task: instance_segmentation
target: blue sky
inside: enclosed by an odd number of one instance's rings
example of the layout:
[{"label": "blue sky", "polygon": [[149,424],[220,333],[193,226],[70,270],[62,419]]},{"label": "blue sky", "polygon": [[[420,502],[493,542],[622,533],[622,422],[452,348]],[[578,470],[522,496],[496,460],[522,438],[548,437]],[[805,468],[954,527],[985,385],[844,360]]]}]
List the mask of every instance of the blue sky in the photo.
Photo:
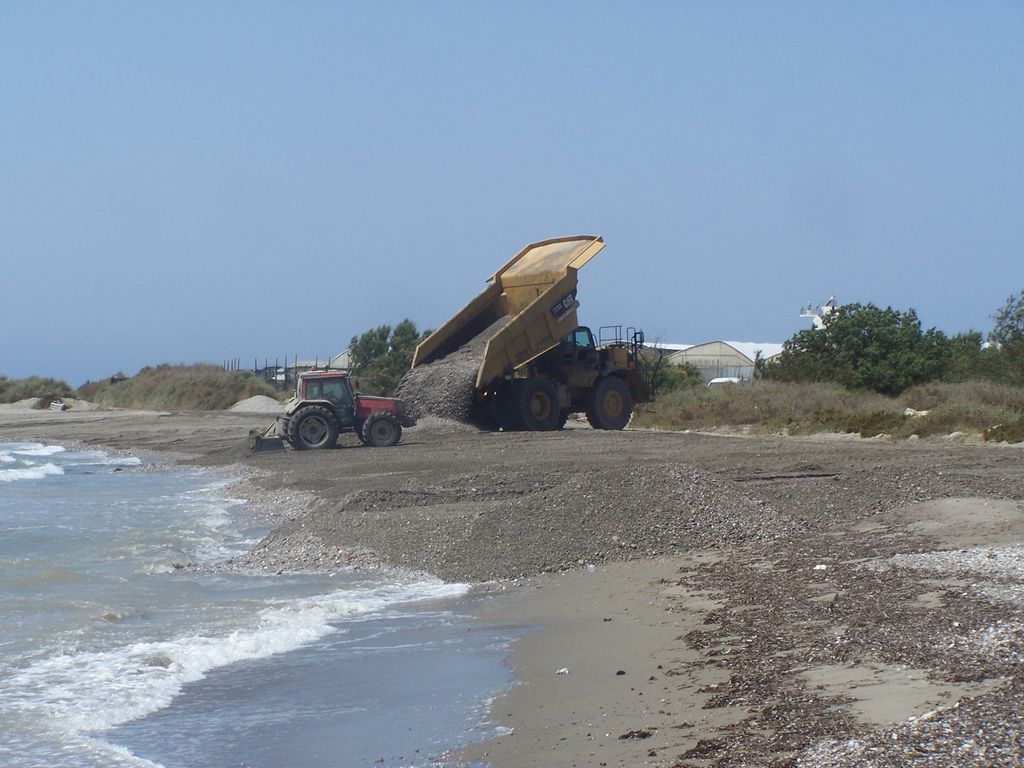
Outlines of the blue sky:
[{"label": "blue sky", "polygon": [[608,246],[580,275],[581,322],[642,326],[650,339],[692,343],[715,339],[782,341],[807,325],[799,306],[829,297],[917,310],[924,323],[948,332],[991,329],[991,316],[1024,282],[1024,2],[537,2],[10,2],[0,3],[0,374],[61,376],[73,384],[150,364],[336,354],[354,333],[409,317],[422,326],[438,326],[479,290],[487,277],[526,242],[567,234],[602,234]]}]

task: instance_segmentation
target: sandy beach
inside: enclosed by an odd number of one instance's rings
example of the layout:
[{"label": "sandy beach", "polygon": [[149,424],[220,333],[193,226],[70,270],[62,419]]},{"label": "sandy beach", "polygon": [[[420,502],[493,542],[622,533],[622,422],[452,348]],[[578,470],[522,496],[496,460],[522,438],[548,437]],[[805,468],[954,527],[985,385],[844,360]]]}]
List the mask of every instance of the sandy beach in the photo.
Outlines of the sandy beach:
[{"label": "sandy beach", "polygon": [[576,427],[553,433],[499,434],[436,423],[410,429],[397,448],[365,449],[352,440],[331,451],[251,456],[246,449],[247,430],[265,425],[269,417],[234,413],[45,412],[0,409],[0,438],[100,446],[218,468],[247,478],[231,492],[245,497],[276,530],[232,566],[280,572],[394,565],[479,584],[481,621],[508,621],[537,627],[514,644],[509,658],[519,683],[494,702],[490,718],[504,734],[449,757],[452,763],[486,762],[495,766],[1012,766],[1024,762],[1022,738],[1024,631],[1024,452],[1021,447],[954,442],[897,442],[839,437],[792,438],[628,431],[613,434]]}]

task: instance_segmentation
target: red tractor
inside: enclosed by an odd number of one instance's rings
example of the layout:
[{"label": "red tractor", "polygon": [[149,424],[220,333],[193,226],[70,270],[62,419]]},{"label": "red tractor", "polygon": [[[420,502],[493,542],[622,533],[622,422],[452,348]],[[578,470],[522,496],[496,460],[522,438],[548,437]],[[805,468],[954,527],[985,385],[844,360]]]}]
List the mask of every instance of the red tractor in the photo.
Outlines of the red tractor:
[{"label": "red tractor", "polygon": [[296,396],[287,403],[285,415],[277,419],[276,431],[279,438],[284,438],[297,450],[333,448],[340,433],[352,432],[366,445],[378,447],[395,445],[401,440],[402,426],[411,427],[416,422],[406,416],[401,400],[391,398],[353,394],[348,374],[341,371],[311,371],[299,375]]}]

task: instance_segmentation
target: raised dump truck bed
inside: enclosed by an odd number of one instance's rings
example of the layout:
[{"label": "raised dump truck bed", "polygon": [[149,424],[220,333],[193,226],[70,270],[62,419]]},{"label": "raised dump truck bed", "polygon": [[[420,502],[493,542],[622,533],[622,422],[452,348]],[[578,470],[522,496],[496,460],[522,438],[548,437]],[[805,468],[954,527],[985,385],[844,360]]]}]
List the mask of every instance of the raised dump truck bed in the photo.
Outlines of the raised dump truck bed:
[{"label": "raised dump truck bed", "polygon": [[445,357],[505,316],[512,319],[487,342],[475,385],[481,389],[556,346],[577,327],[577,271],[606,246],[600,236],[572,236],[542,241],[528,245],[494,274],[484,290],[417,347],[412,363],[413,367]]},{"label": "raised dump truck bed", "polygon": [[649,399],[637,366],[637,349],[643,334],[598,348],[589,329],[577,325],[577,271],[606,246],[600,236],[584,235],[543,240],[526,246],[491,277],[486,288],[416,348],[412,368],[443,359],[489,329],[499,328],[486,342],[473,385],[481,422],[489,422],[507,429],[557,429],[563,425],[569,412],[584,411],[595,427],[620,430],[631,417],[633,403]]}]

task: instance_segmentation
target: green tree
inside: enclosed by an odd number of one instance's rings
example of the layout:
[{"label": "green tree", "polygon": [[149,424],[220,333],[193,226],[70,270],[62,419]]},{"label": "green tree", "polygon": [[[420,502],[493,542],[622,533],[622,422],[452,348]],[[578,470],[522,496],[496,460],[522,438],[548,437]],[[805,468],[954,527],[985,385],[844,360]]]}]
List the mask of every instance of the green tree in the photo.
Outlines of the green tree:
[{"label": "green tree", "polygon": [[353,336],[350,342],[349,353],[352,370],[358,372],[365,371],[388,352],[390,345],[391,327],[387,324],[366,331],[359,336]]},{"label": "green tree", "polygon": [[993,317],[995,324],[989,335],[989,341],[997,346],[1004,361],[1008,375],[1017,380],[1024,376],[1024,289],[1018,294],[1009,296],[1004,305]]},{"label": "green tree", "polygon": [[410,367],[415,348],[431,331],[419,332],[414,322],[406,318],[392,329],[388,324],[371,329],[358,336],[353,336],[349,348],[352,370],[359,389],[368,393],[383,395],[393,395],[402,377]]},{"label": "green tree", "polygon": [[982,334],[974,330],[954,335],[949,341],[949,352],[946,370],[943,375],[943,380],[953,382],[961,382],[974,379],[1003,380],[1007,378],[1007,365],[1001,350],[997,345],[984,345]]},{"label": "green tree", "polygon": [[835,382],[852,389],[866,389],[889,395],[895,395],[915,384],[937,379],[945,372],[948,363],[950,342],[946,336],[934,328],[924,331],[915,311],[900,312],[891,308],[881,309],[873,305],[850,304],[841,306],[824,318],[824,328],[800,331],[786,342],[782,354],[764,367],[764,377],[790,381],[820,381]]}]

